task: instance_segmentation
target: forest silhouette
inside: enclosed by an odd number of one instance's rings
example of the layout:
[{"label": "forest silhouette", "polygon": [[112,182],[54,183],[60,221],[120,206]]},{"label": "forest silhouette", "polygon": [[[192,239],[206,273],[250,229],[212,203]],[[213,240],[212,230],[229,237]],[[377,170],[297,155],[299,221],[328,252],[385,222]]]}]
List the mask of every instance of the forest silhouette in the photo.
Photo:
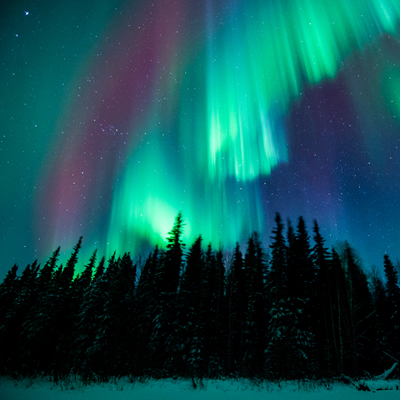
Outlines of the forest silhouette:
[{"label": "forest silhouette", "polygon": [[381,373],[400,358],[400,293],[397,270],[387,254],[383,256],[384,278],[376,270],[367,276],[354,250],[346,241],[328,251],[316,220],[310,238],[303,217],[299,218],[295,229],[289,220],[286,229],[279,213],[276,214],[269,252],[262,247],[257,233],[250,234],[243,254],[238,243],[232,257],[228,258],[222,249],[215,250],[210,245],[203,247],[201,236],[197,237],[186,252],[182,238],[185,222],[180,212],[168,236],[165,250],[156,246],[141,265],[134,264],[130,253],[98,260],[96,250],[80,274],[75,274],[81,242],[80,238],[65,266],[59,263],[60,248],[56,249],[50,259],[41,268],[35,260],[17,276],[17,264],[11,268],[0,287],[0,373],[15,376],[35,376],[48,375],[57,380],[75,373],[90,381],[118,376],[147,377],[188,377],[197,378],[239,376],[253,378],[282,379],[327,378],[343,375],[356,376]]}]

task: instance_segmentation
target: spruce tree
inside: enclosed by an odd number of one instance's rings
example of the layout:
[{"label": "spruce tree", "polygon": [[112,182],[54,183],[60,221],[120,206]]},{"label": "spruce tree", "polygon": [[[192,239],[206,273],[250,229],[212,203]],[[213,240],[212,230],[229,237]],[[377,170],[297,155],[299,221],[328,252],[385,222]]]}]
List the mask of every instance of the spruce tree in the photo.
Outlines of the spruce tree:
[{"label": "spruce tree", "polygon": [[331,252],[332,258],[330,270],[331,281],[330,288],[330,293],[332,294],[330,304],[331,330],[333,338],[334,358],[334,370],[338,374],[342,374],[344,371],[345,357],[345,330],[344,326],[346,307],[346,279],[344,270],[342,267],[342,263],[339,254],[333,247]]},{"label": "spruce tree", "polygon": [[373,339],[372,372],[376,374],[389,368],[392,360],[386,355],[390,353],[388,346],[388,334],[387,315],[388,307],[385,287],[377,268],[375,266],[372,272],[370,284],[374,310],[374,326]]},{"label": "spruce tree", "polygon": [[203,299],[200,320],[204,327],[204,339],[207,344],[204,348],[204,362],[208,367],[210,376],[220,376],[223,371],[223,362],[225,354],[224,349],[225,344],[224,339],[224,319],[225,315],[224,308],[224,296],[225,274],[222,258],[222,249],[216,255],[212,249],[211,244],[209,244],[205,258],[204,272],[202,276],[202,285]]},{"label": "spruce tree", "polygon": [[269,309],[269,324],[268,341],[266,353],[266,372],[273,377],[286,378],[296,378],[310,375],[310,360],[313,348],[313,336],[310,330],[310,321],[304,314],[305,310],[311,309],[308,289],[312,282],[310,270],[310,252],[307,233],[305,229],[304,221],[300,218],[292,256],[293,264],[290,271],[288,269],[287,258],[288,250],[283,237],[283,224],[279,214],[275,217],[276,227],[273,231],[272,254],[268,283],[271,294],[271,303]]},{"label": "spruce tree", "polygon": [[71,364],[70,353],[74,345],[73,340],[73,328],[76,310],[73,307],[74,303],[72,299],[74,294],[73,280],[78,259],[78,255],[82,242],[82,237],[80,237],[77,244],[74,246],[73,251],[59,277],[55,283],[57,286],[57,298],[55,304],[55,317],[53,321],[56,346],[56,352],[54,360],[54,375],[57,380],[59,376],[64,376],[68,374],[72,366]]},{"label": "spruce tree", "polygon": [[246,290],[248,298],[247,305],[247,309],[245,313],[245,328],[244,351],[244,371],[247,375],[252,377],[261,375],[264,364],[265,338],[266,332],[265,294],[264,277],[264,264],[263,253],[258,235],[255,231],[249,238],[244,263],[244,269],[247,275],[246,284]]},{"label": "spruce tree", "polygon": [[271,253],[270,268],[268,278],[269,285],[267,286],[272,304],[276,304],[279,300],[287,298],[287,270],[286,272],[287,262],[286,258],[287,254],[287,249],[283,233],[284,226],[280,214],[276,213],[275,221],[276,225],[272,232],[274,236],[271,237],[273,243],[270,245]]},{"label": "spruce tree", "polygon": [[96,302],[99,306],[99,311],[94,326],[94,339],[87,351],[90,356],[91,369],[98,375],[103,378],[115,374],[117,362],[117,352],[115,346],[115,335],[118,328],[118,315],[113,315],[116,309],[114,288],[117,284],[121,259],[116,257],[115,252],[108,261],[108,265],[100,280],[99,285],[100,290],[97,294]]},{"label": "spruce tree", "polygon": [[18,267],[16,263],[8,272],[4,280],[0,286],[0,328],[4,325],[7,312],[12,305],[18,292],[18,278],[17,273]]},{"label": "spruce tree", "polygon": [[[203,364],[205,343],[203,319],[201,318],[204,304],[203,293],[204,288],[203,281],[205,277],[205,269],[203,252],[201,246],[201,235],[194,242],[187,255],[186,268],[182,278],[182,283],[179,292],[177,306],[178,310],[177,321],[177,326],[175,325],[172,342],[174,347],[171,351],[179,361],[187,360],[185,368],[180,364],[178,369],[184,370],[192,376],[201,376],[202,372],[204,368]],[[182,351],[177,350],[182,346]]]},{"label": "spruce tree", "polygon": [[95,341],[99,322],[103,315],[105,298],[104,298],[107,288],[106,276],[104,268],[105,258],[102,257],[95,274],[93,280],[89,286],[84,290],[83,299],[80,305],[75,322],[74,330],[76,339],[74,344],[73,353],[74,370],[80,373],[84,379],[92,380],[96,378],[96,349],[92,347]]},{"label": "spruce tree", "polygon": [[[76,343],[79,334],[78,329],[81,316],[80,315],[81,308],[85,297],[85,293],[88,289],[92,281],[92,276],[95,266],[97,250],[95,250],[92,255],[88,263],[85,267],[82,273],[75,278],[73,282],[72,288],[71,303],[71,307],[73,315],[73,321],[72,334],[73,342]],[[71,350],[70,356],[73,360],[76,352],[76,346],[72,345]],[[75,359],[71,362],[76,365]]]},{"label": "spruce tree", "polygon": [[132,370],[133,364],[132,360],[134,351],[134,337],[131,336],[131,332],[133,331],[136,324],[136,313],[135,309],[136,305],[136,291],[137,269],[137,265],[133,263],[129,253],[125,253],[121,260],[120,269],[120,273],[118,277],[118,285],[116,289],[118,293],[116,297],[116,307],[119,308],[119,318],[118,323],[119,339],[116,344],[118,355],[117,366],[119,373],[122,373],[126,375]]},{"label": "spruce tree", "polygon": [[18,266],[15,264],[8,272],[4,280],[0,286],[0,373],[4,374],[7,370],[7,366],[10,356],[12,356],[11,350],[8,341],[8,337],[11,333],[8,326],[9,318],[7,322],[6,317],[8,312],[12,306],[19,292],[19,280],[17,274]]},{"label": "spruce tree", "polygon": [[315,245],[312,251],[312,255],[317,274],[316,281],[316,289],[317,289],[315,301],[316,301],[315,328],[316,349],[318,357],[318,375],[329,376],[333,374],[334,367],[333,354],[333,333],[331,324],[332,318],[331,314],[332,310],[331,307],[333,300],[333,296],[331,288],[331,258],[327,248],[325,246],[325,241],[320,232],[318,223],[314,219],[314,237]]},{"label": "spruce tree", "polygon": [[155,276],[160,260],[160,252],[157,245],[154,250],[147,258],[140,275],[136,292],[136,305],[135,309],[136,323],[132,331],[132,335],[135,339],[133,365],[132,370],[134,375],[151,375],[152,361],[150,357],[151,352],[149,345],[149,340],[153,331],[153,323],[155,316],[157,301],[157,293],[155,285],[156,280]]},{"label": "spruce tree", "polygon": [[238,242],[236,245],[233,261],[228,275],[227,292],[228,322],[228,372],[241,371],[244,352],[245,316],[246,305],[245,278],[243,267],[243,259]]},{"label": "spruce tree", "polygon": [[182,264],[183,252],[184,245],[181,239],[184,225],[181,212],[176,218],[173,228],[167,239],[168,245],[163,257],[158,264],[155,273],[155,285],[157,292],[155,315],[153,328],[150,341],[151,356],[153,361],[153,367],[162,375],[169,375],[171,371],[169,371],[168,366],[164,368],[169,361],[172,355],[170,352],[173,347],[173,343],[169,341],[173,336],[172,327],[176,317],[176,297],[178,289]]},{"label": "spruce tree", "polygon": [[387,308],[387,312],[385,317],[388,335],[388,351],[391,356],[399,360],[400,358],[400,289],[398,285],[398,275],[388,255],[384,254],[384,268],[386,280],[386,290]]},{"label": "spruce tree", "polygon": [[369,290],[366,276],[356,259],[354,251],[346,241],[342,261],[342,268],[344,268],[346,279],[346,298],[344,318],[344,325],[346,336],[346,355],[348,368],[347,373],[354,375],[359,375],[362,371],[360,367],[362,365],[369,370],[373,350],[372,343],[372,330],[373,326],[371,318],[373,314],[372,298]]},{"label": "spruce tree", "polygon": [[4,356],[3,367],[8,373],[18,371],[23,374],[29,373],[29,365],[26,361],[23,347],[22,346],[24,338],[21,334],[24,322],[35,303],[37,298],[37,285],[36,280],[39,267],[36,260],[30,265],[29,263],[24,270],[18,284],[19,287],[11,307],[7,310],[3,325],[0,328],[1,348],[1,352]]},{"label": "spruce tree", "polygon": [[284,226],[280,214],[276,212],[275,221],[276,225],[272,232],[271,254],[270,267],[268,275],[268,282],[267,289],[269,293],[269,302],[268,306],[269,320],[267,336],[267,344],[265,353],[266,357],[265,367],[267,375],[274,377],[286,377],[288,373],[288,349],[291,345],[287,340],[289,326],[286,326],[286,316],[287,288],[287,248],[283,234]]},{"label": "spruce tree", "polygon": [[42,269],[40,269],[37,279],[37,299],[34,305],[29,312],[22,329],[23,342],[21,347],[26,359],[30,361],[30,368],[33,373],[40,372],[42,367],[40,361],[42,357],[43,349],[43,339],[38,338],[38,324],[42,319],[42,315],[46,312],[44,300],[47,296],[49,291],[51,290],[52,280],[60,252],[60,246],[53,253]]},{"label": "spruce tree", "polygon": [[[212,375],[219,376],[222,374],[227,363],[227,335],[228,317],[226,297],[226,274],[222,250],[220,247],[215,256],[215,276],[213,272],[213,266],[210,267],[211,271],[209,277],[209,283],[212,293],[211,308],[215,323],[212,324],[209,331],[211,336],[210,340],[211,348],[207,347],[209,350],[209,367]],[[213,262],[213,259],[209,258],[210,262]]]}]

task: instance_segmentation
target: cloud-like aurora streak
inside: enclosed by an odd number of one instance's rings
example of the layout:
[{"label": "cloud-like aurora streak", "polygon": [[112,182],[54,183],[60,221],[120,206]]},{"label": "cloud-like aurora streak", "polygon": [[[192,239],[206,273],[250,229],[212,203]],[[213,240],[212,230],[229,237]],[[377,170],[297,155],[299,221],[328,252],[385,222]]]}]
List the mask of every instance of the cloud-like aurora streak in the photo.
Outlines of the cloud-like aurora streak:
[{"label": "cloud-like aurora streak", "polygon": [[[210,1],[191,2],[178,1],[142,2],[127,7],[98,45],[103,55],[89,58],[79,91],[60,123],[66,139],[59,144],[64,154],[55,160],[47,174],[51,196],[50,218],[54,227],[52,246],[75,241],[80,233],[80,224],[87,225],[88,238],[98,241],[97,247],[108,244],[102,251],[138,251],[148,244],[162,243],[178,211],[182,211],[186,221],[186,240],[200,233],[216,247],[221,242],[228,247],[253,230],[264,231],[267,206],[263,201],[260,184],[279,164],[291,162],[287,144],[290,139],[284,129],[284,120],[291,103],[299,98],[304,89],[328,80],[334,80],[344,60],[355,50],[359,50],[377,40],[382,33],[397,35],[400,19],[400,3],[396,0],[282,0]],[[106,232],[102,237],[96,231]]]}]

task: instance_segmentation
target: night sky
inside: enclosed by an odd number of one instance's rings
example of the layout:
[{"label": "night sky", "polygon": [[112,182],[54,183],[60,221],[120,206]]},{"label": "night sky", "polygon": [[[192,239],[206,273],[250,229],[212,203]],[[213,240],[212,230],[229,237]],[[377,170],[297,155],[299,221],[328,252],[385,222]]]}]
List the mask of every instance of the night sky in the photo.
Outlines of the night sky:
[{"label": "night sky", "polygon": [[68,255],[81,234],[83,238],[81,261],[85,262],[96,247],[100,255],[130,251],[133,255],[146,254],[155,243],[163,244],[179,210],[186,221],[184,241],[189,244],[200,233],[205,242],[231,250],[237,240],[244,244],[252,230],[257,230],[268,247],[276,210],[295,224],[302,215],[312,236],[312,220],[317,219],[329,246],[346,239],[354,246],[366,266],[382,265],[385,252],[394,260],[400,256],[400,0],[148,0],[12,1],[2,6],[0,36],[0,153],[1,217],[0,280],[15,262],[22,268],[37,257],[42,264],[59,244]]}]

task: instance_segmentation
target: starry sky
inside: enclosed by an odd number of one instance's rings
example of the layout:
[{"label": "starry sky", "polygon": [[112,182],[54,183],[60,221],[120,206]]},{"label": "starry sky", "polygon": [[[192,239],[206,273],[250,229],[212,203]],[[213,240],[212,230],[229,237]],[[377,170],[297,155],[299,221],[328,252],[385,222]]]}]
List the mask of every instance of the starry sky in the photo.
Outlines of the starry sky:
[{"label": "starry sky", "polygon": [[354,246],[366,266],[381,265],[386,252],[395,260],[400,254],[400,4],[398,0],[158,0],[14,1],[2,7],[0,35],[0,144],[1,226],[0,277],[16,263],[22,268],[37,257],[42,264],[59,244],[67,255],[82,234],[83,238],[82,261],[86,262],[96,247],[101,255],[129,251],[134,255],[145,254],[155,243],[162,244],[180,210],[186,222],[184,240],[189,244],[200,233],[205,242],[231,249],[237,241],[245,243],[250,233],[256,229],[267,247],[276,211],[296,225],[298,216],[303,216],[311,234],[313,218],[317,219],[329,246],[346,239]]}]

